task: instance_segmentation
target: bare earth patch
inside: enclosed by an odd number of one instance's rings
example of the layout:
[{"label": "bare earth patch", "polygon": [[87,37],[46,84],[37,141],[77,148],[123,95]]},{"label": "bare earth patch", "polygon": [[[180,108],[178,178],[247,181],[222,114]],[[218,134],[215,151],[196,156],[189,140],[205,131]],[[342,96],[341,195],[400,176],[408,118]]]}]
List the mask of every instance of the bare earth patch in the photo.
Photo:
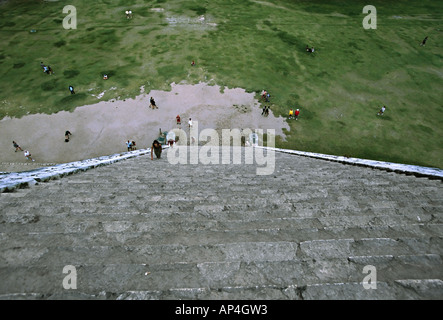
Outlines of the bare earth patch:
[{"label": "bare earth patch", "polygon": [[[263,129],[266,134],[266,129],[275,129],[275,133],[285,138],[282,128],[291,130],[283,117],[274,117],[271,110],[269,117],[261,117],[262,105],[254,97],[254,93],[247,93],[244,89],[238,88],[221,90],[220,86],[210,86],[204,82],[196,85],[178,84],[173,83],[170,91],[152,90],[148,93],[142,93],[134,99],[102,101],[95,104],[76,108],[73,112],[61,111],[53,115],[40,114],[28,115],[19,119],[6,117],[0,121],[0,147],[3,152],[0,155],[0,171],[17,171],[28,170],[50,163],[64,163],[128,151],[125,144],[128,139],[136,141],[138,149],[150,147],[153,140],[158,137],[159,129],[166,131],[176,128],[176,116],[180,114],[182,121],[181,128],[188,132],[187,123],[190,117],[194,122],[198,121],[199,132],[205,128],[222,129]],[[32,163],[24,157],[23,152],[15,152],[12,143],[13,139],[25,150],[29,150],[36,162]],[[158,109],[149,109],[149,97],[155,98]],[[70,142],[65,142],[64,134],[67,129],[72,135]]]}]

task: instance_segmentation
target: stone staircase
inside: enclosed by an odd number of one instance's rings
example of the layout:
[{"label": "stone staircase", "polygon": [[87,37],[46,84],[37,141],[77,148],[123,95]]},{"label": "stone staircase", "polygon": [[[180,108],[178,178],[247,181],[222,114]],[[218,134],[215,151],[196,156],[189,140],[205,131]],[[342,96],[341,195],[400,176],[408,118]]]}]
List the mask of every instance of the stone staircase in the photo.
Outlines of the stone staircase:
[{"label": "stone staircase", "polygon": [[[30,187],[0,194],[0,299],[443,299],[443,190],[441,181],[276,152],[275,169],[272,175],[256,175],[256,165],[224,164],[216,165],[170,164],[166,158],[151,161],[149,155],[129,159]],[[73,265],[77,272],[77,289],[63,289],[63,267]],[[376,289],[364,289],[363,282],[368,273],[362,271],[368,265],[376,267]]]}]

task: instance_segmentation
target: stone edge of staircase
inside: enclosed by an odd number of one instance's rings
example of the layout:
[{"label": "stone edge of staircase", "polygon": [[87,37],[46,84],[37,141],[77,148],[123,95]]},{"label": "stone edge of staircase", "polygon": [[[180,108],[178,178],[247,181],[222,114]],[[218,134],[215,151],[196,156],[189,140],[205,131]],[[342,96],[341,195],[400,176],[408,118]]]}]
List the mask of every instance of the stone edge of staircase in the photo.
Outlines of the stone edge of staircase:
[{"label": "stone edge of staircase", "polygon": [[[127,152],[126,152],[105,156],[67,163],[20,172],[16,172],[0,174],[0,193],[7,192],[11,192],[16,189],[25,188],[38,183],[60,178],[69,175],[101,166],[107,165],[124,160],[148,154],[151,152],[150,148]],[[167,146],[163,146],[164,149],[169,147]]]},{"label": "stone edge of staircase", "polygon": [[424,177],[435,180],[443,180],[443,170],[436,168],[426,167],[396,163],[379,161],[373,160],[356,158],[308,152],[294,150],[269,147],[255,146],[255,147],[274,151],[302,156],[347,164],[383,170],[390,172],[401,173],[401,174],[412,175],[419,177]]}]

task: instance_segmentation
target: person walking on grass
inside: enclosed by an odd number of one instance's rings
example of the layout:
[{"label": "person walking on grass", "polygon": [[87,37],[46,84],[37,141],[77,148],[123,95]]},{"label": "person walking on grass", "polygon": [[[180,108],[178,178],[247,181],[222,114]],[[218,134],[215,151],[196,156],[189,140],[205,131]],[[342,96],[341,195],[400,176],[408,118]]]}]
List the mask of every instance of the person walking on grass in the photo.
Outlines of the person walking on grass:
[{"label": "person walking on grass", "polygon": [[293,119],[293,115],[294,115],[293,109],[290,109],[289,112],[289,119]]},{"label": "person walking on grass", "polygon": [[36,161],[31,157],[31,153],[27,150],[24,151],[24,155],[28,161],[29,160]]},{"label": "person walking on grass", "polygon": [[264,101],[266,99],[267,91],[265,90],[263,90],[261,94],[261,97]]},{"label": "person walking on grass", "polygon": [[298,109],[296,109],[295,114],[295,120],[298,120],[298,117],[300,113],[300,110]]},{"label": "person walking on grass", "polygon": [[21,147],[14,141],[12,142],[13,144],[14,149],[15,147],[15,152],[19,151],[17,150],[23,151]]},{"label": "person walking on grass", "polygon": [[69,91],[72,93],[70,94],[75,94],[75,92],[73,86],[69,86]]},{"label": "person walking on grass", "polygon": [[383,115],[386,109],[386,108],[384,105],[377,114],[378,115]]},{"label": "person walking on grass", "polygon": [[428,38],[428,37],[427,35],[421,43],[420,46],[425,46],[426,42]]},{"label": "person walking on grass", "polygon": [[313,53],[315,51],[314,47],[309,48],[308,44],[307,46],[306,44],[306,52]]},{"label": "person walking on grass", "polygon": [[162,148],[161,144],[157,141],[159,140],[154,140],[151,147],[151,160],[153,160],[153,154],[154,152],[157,158],[158,159],[160,159],[161,158]]}]

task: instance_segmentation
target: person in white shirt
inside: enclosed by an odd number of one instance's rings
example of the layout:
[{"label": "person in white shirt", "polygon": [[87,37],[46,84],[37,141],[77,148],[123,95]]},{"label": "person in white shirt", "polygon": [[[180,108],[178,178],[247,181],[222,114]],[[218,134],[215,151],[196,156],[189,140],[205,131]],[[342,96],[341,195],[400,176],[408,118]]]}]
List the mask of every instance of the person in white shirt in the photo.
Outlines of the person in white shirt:
[{"label": "person in white shirt", "polygon": [[24,151],[24,157],[25,155],[26,159],[30,160],[35,161],[31,156],[30,152],[27,150]]},{"label": "person in white shirt", "polygon": [[379,112],[378,111],[377,115],[383,115],[386,109],[386,108],[384,105]]}]

